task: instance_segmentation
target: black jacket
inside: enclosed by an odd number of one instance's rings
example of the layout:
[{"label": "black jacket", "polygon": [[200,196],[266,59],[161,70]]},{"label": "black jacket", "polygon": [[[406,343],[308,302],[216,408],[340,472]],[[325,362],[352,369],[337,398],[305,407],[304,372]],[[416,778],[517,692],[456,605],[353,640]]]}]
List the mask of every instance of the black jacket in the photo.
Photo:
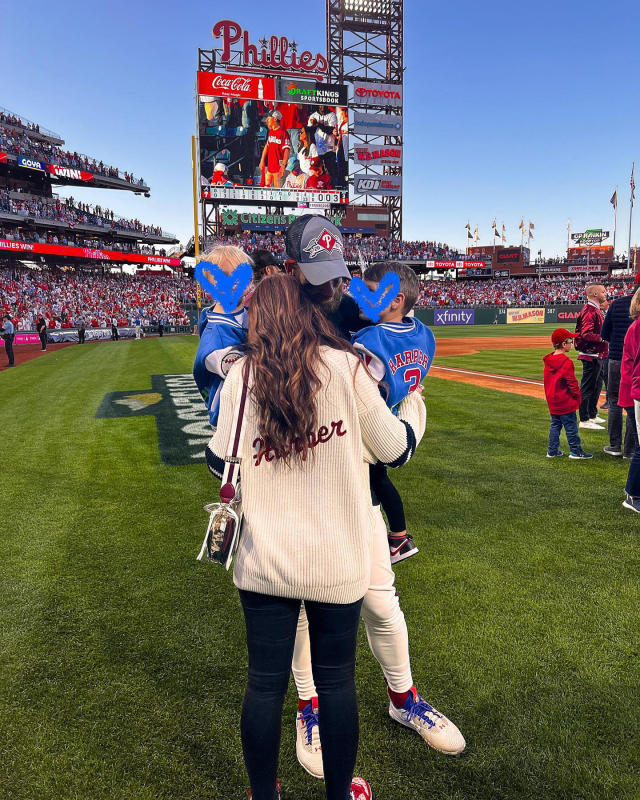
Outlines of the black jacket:
[{"label": "black jacket", "polygon": [[609,351],[609,358],[613,360],[622,360],[624,339],[628,329],[633,321],[629,315],[630,306],[633,294],[615,299],[611,304],[605,317],[601,333],[602,338],[609,342],[610,346]]}]

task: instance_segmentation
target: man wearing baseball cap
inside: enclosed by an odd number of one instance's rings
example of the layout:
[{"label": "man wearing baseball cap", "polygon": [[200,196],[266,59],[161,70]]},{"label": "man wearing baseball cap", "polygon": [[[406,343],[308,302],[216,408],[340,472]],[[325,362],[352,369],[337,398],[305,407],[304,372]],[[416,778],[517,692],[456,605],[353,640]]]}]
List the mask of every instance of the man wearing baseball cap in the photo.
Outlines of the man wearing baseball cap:
[{"label": "man wearing baseball cap", "polygon": [[265,185],[278,188],[284,175],[291,148],[288,133],[281,125],[282,114],[274,109],[267,118],[268,135],[260,163],[260,168],[265,171]]},{"label": "man wearing baseball cap", "polygon": [[593,456],[583,450],[579,434],[576,412],[580,405],[581,399],[580,389],[575,374],[573,361],[566,355],[573,347],[574,334],[562,327],[552,333],[553,352],[543,357],[544,367],[544,384],[545,394],[551,417],[547,458],[561,457],[565,454],[559,449],[560,433],[564,427],[570,449],[569,459],[589,459]]},{"label": "man wearing baseball cap", "polygon": [[[391,567],[387,536],[387,528],[376,498],[375,507],[377,524],[372,533],[371,568],[370,587],[363,600],[362,611],[370,647],[383,670],[389,697],[389,715],[395,720],[419,733],[432,748],[449,755],[457,755],[465,749],[465,741],[457,726],[420,697],[414,685],[411,673],[407,625],[394,586],[395,576]],[[344,338],[348,339],[363,326],[357,304],[343,289],[343,280],[351,277],[344,261],[344,243],[339,229],[324,217],[308,214],[296,219],[286,232],[286,251],[291,261],[286,266],[297,275],[311,299],[320,305]],[[319,778],[323,776],[322,757],[317,723],[318,719],[317,695],[312,675],[306,615],[302,611],[300,617],[292,667],[299,698],[299,709],[296,722],[298,760],[309,773]]]}]

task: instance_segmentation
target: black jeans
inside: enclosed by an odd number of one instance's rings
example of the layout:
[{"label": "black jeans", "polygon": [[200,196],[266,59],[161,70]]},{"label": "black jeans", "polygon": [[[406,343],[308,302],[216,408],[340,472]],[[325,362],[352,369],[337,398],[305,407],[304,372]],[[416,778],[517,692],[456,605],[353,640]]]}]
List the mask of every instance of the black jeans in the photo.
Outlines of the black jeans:
[{"label": "black jeans", "polygon": [[632,426],[632,434],[635,451],[632,451],[633,455],[631,461],[626,486],[627,493],[633,497],[640,497],[640,430],[638,430],[637,421],[634,408],[627,408],[627,430]]},{"label": "black jeans", "polygon": [[580,421],[584,422],[597,417],[597,405],[600,389],[602,384],[601,375],[602,366],[601,359],[595,359],[588,361],[582,361],[583,367],[583,373],[580,388],[582,401],[579,410]]},{"label": "black jeans", "polygon": [[[239,590],[245,617],[249,661],[248,682],[242,711],[241,732],[244,756],[254,800],[274,800],[280,742],[282,708],[288,685],[300,606],[299,600],[271,596]],[[313,675],[318,693],[319,729],[321,735],[326,796],[327,800],[348,800],[357,751],[359,731],[355,678],[355,657],[358,625],[362,600],[349,604],[335,604],[304,601],[308,619]]]},{"label": "black jeans", "polygon": [[13,340],[14,334],[7,334],[4,339],[4,345],[8,361],[8,366],[14,365]]},{"label": "black jeans", "polygon": [[47,338],[47,334],[46,330],[41,330],[38,335],[39,335],[40,340],[41,344],[41,350],[46,350]]},{"label": "black jeans", "polygon": [[634,431],[635,421],[633,417],[633,409],[630,409],[627,415],[627,421],[624,440],[624,449],[622,446],[623,409],[618,405],[619,391],[621,376],[621,361],[608,359],[608,384],[607,399],[609,404],[608,419],[608,430],[610,446],[622,451],[626,457],[631,457],[635,449],[635,442]]},{"label": "black jeans", "polygon": [[399,533],[406,530],[406,524],[403,503],[400,494],[388,476],[387,469],[385,465],[378,462],[370,467],[370,484],[377,499],[380,503],[387,517],[389,528],[391,533]]}]

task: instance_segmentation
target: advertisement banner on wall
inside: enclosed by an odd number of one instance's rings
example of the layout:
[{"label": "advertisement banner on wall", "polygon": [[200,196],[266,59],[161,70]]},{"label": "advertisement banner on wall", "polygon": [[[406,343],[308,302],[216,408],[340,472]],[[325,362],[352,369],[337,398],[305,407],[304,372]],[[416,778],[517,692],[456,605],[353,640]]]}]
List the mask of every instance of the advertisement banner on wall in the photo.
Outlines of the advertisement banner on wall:
[{"label": "advertisement banner on wall", "polygon": [[401,146],[383,146],[368,144],[354,145],[354,161],[358,164],[384,165],[401,167],[403,152]]},{"label": "advertisement banner on wall", "polygon": [[209,96],[217,98],[236,98],[241,100],[250,99],[272,101],[276,99],[275,86],[275,79],[256,75],[238,75],[223,73],[198,72],[198,94],[202,96]]},{"label": "advertisement banner on wall", "polygon": [[176,267],[181,265],[180,259],[171,257],[133,253],[126,253],[118,251],[101,250],[71,246],[22,242],[22,241],[0,239],[0,252],[8,252],[29,253],[107,261],[147,264],[164,265]]},{"label": "advertisement banner on wall", "polygon": [[353,85],[354,89],[354,103],[360,105],[376,107],[381,106],[401,107],[403,87],[399,84],[391,84],[354,81]]},{"label": "advertisement banner on wall", "polygon": [[47,165],[47,170],[49,173],[58,177],[86,182],[92,182],[95,176],[91,173],[83,170],[52,164]]},{"label": "advertisement banner on wall", "polygon": [[358,135],[402,136],[403,126],[403,115],[379,114],[373,114],[353,112],[354,128],[354,133]]},{"label": "advertisement banner on wall", "polygon": [[45,167],[44,163],[37,159],[20,156],[17,160],[18,166],[25,168],[43,172],[45,171]]},{"label": "advertisement banner on wall", "polygon": [[529,324],[544,323],[545,319],[545,308],[509,308],[507,311],[507,324]]},{"label": "advertisement banner on wall", "polygon": [[434,319],[433,324],[437,326],[452,325],[475,325],[475,309],[468,309],[448,308],[446,309],[434,309]]},{"label": "advertisement banner on wall", "polygon": [[326,84],[312,81],[278,78],[276,82],[276,100],[280,102],[337,106],[348,106],[348,93],[346,85],[332,84]]},{"label": "advertisement banner on wall", "polygon": [[575,323],[580,313],[582,306],[575,304],[577,305],[551,306],[547,306],[545,309],[545,323],[560,323],[566,326],[566,325]]},{"label": "advertisement banner on wall", "polygon": [[398,197],[402,195],[402,176],[397,176],[370,174],[354,175],[354,192],[357,194],[391,196]]}]

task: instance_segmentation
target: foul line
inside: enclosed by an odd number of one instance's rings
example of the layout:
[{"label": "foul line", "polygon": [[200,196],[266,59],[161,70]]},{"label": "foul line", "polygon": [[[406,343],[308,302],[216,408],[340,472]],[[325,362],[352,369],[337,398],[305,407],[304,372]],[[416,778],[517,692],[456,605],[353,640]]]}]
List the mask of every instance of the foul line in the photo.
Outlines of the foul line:
[{"label": "foul line", "polygon": [[512,377],[483,372],[460,369],[434,365],[432,369],[435,370],[441,370],[463,374],[471,375],[495,379],[499,380],[529,384],[540,386],[544,386],[543,382]]}]

